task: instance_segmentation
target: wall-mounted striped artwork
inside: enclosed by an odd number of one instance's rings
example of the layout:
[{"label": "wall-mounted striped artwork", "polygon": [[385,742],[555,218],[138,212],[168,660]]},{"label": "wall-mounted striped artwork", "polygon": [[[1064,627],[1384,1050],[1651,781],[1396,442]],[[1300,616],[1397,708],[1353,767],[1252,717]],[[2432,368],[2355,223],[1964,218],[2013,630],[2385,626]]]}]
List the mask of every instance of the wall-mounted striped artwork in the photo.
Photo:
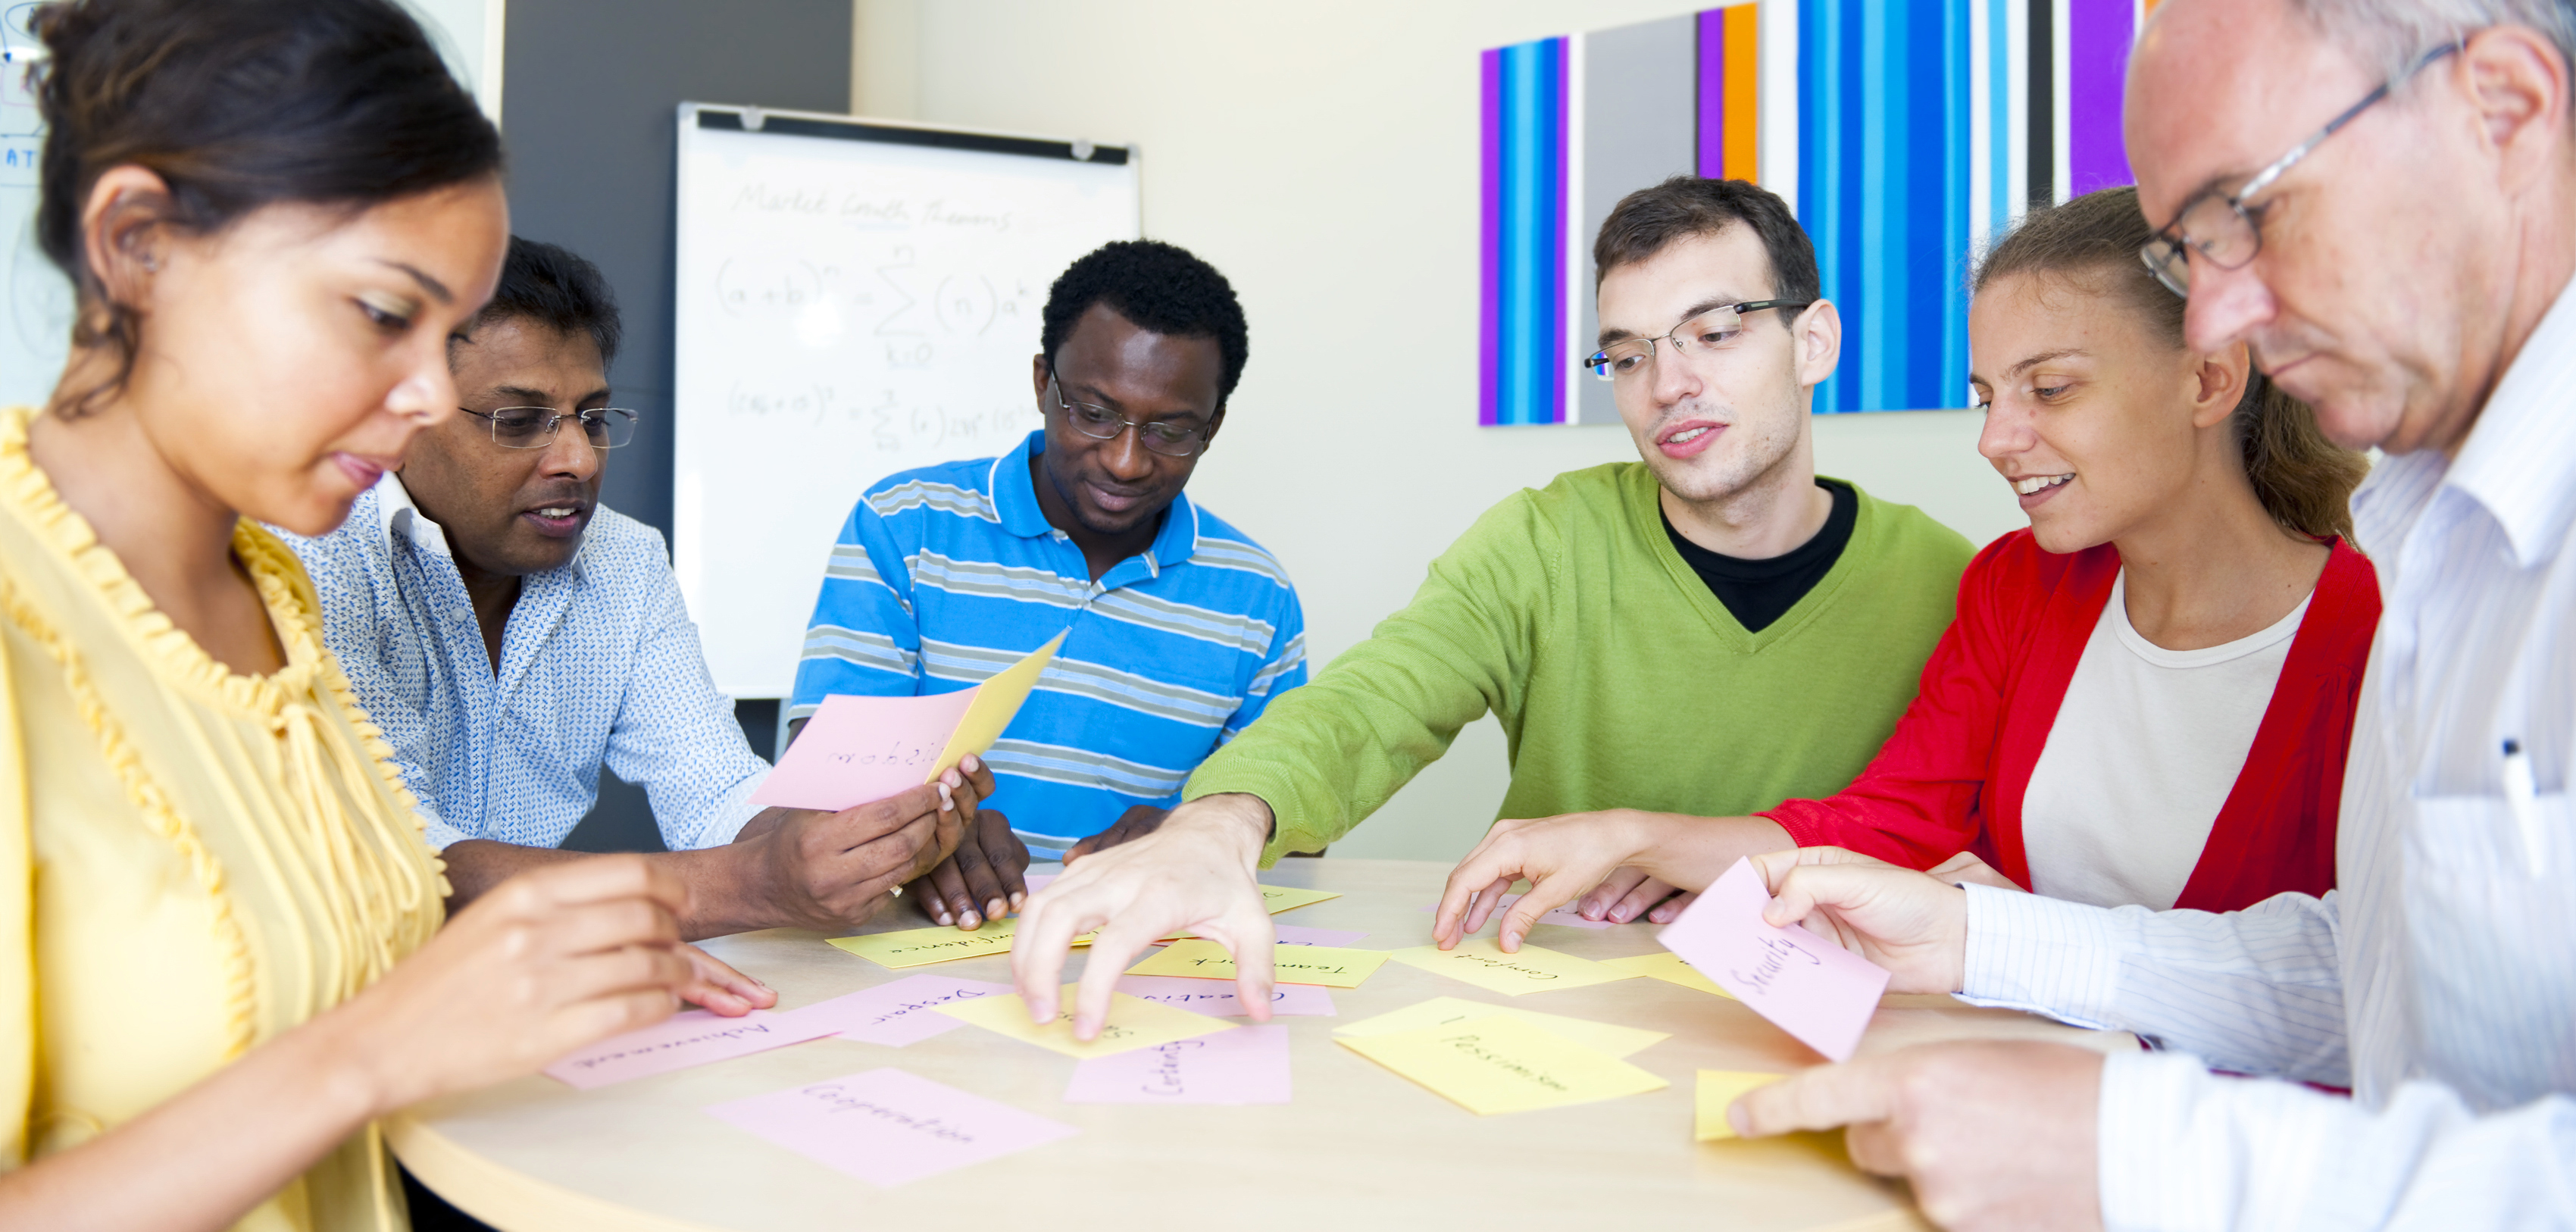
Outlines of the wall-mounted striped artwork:
[{"label": "wall-mounted striped artwork", "polygon": [[1617,423],[1610,388],[1573,367],[1596,339],[1591,239],[1621,196],[1676,173],[1756,180],[1788,200],[1815,241],[1825,288],[1845,323],[1842,362],[1815,399],[1817,412],[1925,409],[1962,404],[1966,369],[1964,278],[1975,250],[2034,203],[2131,182],[2118,119],[2128,53],[2155,0],[1758,0],[1484,52],[1484,332],[1480,418],[1486,424]]}]

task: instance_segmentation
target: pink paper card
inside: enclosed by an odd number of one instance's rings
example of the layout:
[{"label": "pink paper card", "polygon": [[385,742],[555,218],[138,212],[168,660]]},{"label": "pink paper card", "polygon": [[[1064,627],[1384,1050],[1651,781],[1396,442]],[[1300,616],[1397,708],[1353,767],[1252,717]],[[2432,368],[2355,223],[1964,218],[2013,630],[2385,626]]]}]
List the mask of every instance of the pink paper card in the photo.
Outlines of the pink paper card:
[{"label": "pink paper card", "polygon": [[752,803],[767,806],[837,811],[890,796],[925,781],[976,694],[972,688],[943,694],[911,697],[828,695],[752,798]]},{"label": "pink paper card", "polygon": [[614,1037],[563,1058],[542,1070],[549,1076],[583,1090],[780,1047],[832,1034],[837,1028],[799,1021],[791,1016],[756,1010],[742,1017],[723,1017],[704,1010],[688,1010],[648,1028]]},{"label": "pink paper card", "polygon": [[780,1015],[806,1025],[821,1025],[845,1038],[899,1048],[965,1025],[960,1019],[931,1011],[937,1006],[963,1000],[1010,993],[1013,989],[1007,984],[922,974],[790,1011]]},{"label": "pink paper card", "polygon": [[[1538,923],[1597,930],[1617,927],[1617,922],[1605,919],[1597,921],[1587,919],[1580,915],[1573,904],[1564,904],[1550,910],[1539,917]],[[1488,923],[1518,901],[1523,895],[1512,893],[1499,897]],[[1436,913],[1438,907],[1436,903],[1421,908],[1424,912]]]},{"label": "pink paper card", "polygon": [[1274,1024],[1247,1027],[1078,1062],[1063,1099],[1068,1103],[1191,1104],[1284,1104],[1290,1102],[1291,1092],[1287,1027]]},{"label": "pink paper card", "polygon": [[709,1114],[834,1170],[888,1188],[1071,1136],[1076,1129],[894,1068],[883,1068],[704,1108]]},{"label": "pink paper card", "polygon": [[1331,947],[1345,947],[1368,936],[1364,931],[1308,927],[1286,924],[1274,924],[1277,944]]},{"label": "pink paper card", "polygon": [[1659,942],[1746,1005],[1828,1058],[1840,1062],[1850,1059],[1890,979],[1890,972],[1798,926],[1777,929],[1760,918],[1771,897],[1758,871],[1741,859],[1658,936]]},{"label": "pink paper card", "polygon": [[[1246,1013],[1232,982],[1173,976],[1125,975],[1115,985],[1116,991],[1212,1017],[1236,1017]],[[1328,990],[1323,986],[1273,984],[1271,1014],[1280,1015],[1336,1016],[1337,1011]]]}]

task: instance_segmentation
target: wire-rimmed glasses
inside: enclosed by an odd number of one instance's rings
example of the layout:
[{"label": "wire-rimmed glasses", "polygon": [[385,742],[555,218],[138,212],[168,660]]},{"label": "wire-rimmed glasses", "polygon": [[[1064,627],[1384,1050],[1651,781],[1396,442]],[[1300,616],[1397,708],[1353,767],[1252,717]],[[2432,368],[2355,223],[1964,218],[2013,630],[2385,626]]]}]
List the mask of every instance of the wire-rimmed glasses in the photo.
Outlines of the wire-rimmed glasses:
[{"label": "wire-rimmed glasses", "polygon": [[504,407],[488,413],[460,407],[464,412],[487,421],[494,442],[505,449],[541,449],[553,443],[563,419],[578,419],[589,443],[596,449],[611,449],[632,442],[638,413],[625,408],[592,408],[566,413],[547,407]]},{"label": "wire-rimmed glasses", "polygon": [[1610,381],[1635,377],[1651,371],[1657,342],[1665,342],[1679,355],[1720,351],[1734,343],[1743,330],[1742,314],[1775,307],[1800,312],[1815,301],[1775,299],[1716,306],[1681,323],[1661,338],[1631,338],[1612,343],[1580,361],[1581,366],[1590,369],[1597,378]]},{"label": "wire-rimmed glasses", "polygon": [[2139,250],[2141,259],[2162,284],[2178,296],[2188,297],[2191,283],[2189,256],[2194,251],[2221,269],[2234,270],[2249,264],[2260,251],[2262,206],[2247,206],[2246,199],[2269,187],[2334,133],[2390,94],[2394,88],[2443,57],[2462,49],[2456,41],[2428,51],[2398,76],[2389,79],[2249,179],[2231,195],[2207,188],[2186,202],[2173,221],[2162,228]]},{"label": "wire-rimmed glasses", "polygon": [[1208,436],[1208,426],[1205,422],[1133,421],[1106,407],[1068,399],[1062,390],[1060,380],[1049,364],[1049,388],[1055,401],[1075,431],[1093,439],[1113,440],[1131,426],[1137,431],[1140,442],[1149,451],[1171,457],[1190,457],[1203,448]]}]

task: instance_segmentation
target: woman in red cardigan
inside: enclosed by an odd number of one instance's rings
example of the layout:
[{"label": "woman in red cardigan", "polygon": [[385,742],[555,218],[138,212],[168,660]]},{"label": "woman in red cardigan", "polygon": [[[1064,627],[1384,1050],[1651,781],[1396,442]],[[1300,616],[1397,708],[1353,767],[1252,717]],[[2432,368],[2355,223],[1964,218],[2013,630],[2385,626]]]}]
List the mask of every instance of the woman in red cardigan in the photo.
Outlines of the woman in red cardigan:
[{"label": "woman in red cardigan", "polygon": [[2183,301],[2160,286],[2135,257],[2150,231],[2127,187],[2033,212],[1981,262],[1971,315],[1972,389],[1987,415],[1979,449],[2013,488],[2032,525],[1989,544],[1963,576],[1955,620],[1925,668],[1918,696],[1869,769],[1832,799],[1788,801],[1756,817],[1713,819],[1619,811],[1500,823],[1454,873],[1435,928],[1444,942],[1481,926],[1486,910],[1465,911],[1469,894],[1525,876],[1537,882],[1502,925],[1508,949],[1540,913],[1590,888],[1579,910],[1594,919],[1670,918],[1683,902],[1663,895],[1706,885],[1741,856],[1791,846],[1839,846],[1896,863],[2097,904],[2232,910],[2287,890],[2320,895],[2332,886],[2335,822],[2351,717],[2380,604],[2373,568],[2342,539],[2362,460],[2325,442],[2308,411],[2251,370],[2245,347],[2196,356],[2182,342]]}]

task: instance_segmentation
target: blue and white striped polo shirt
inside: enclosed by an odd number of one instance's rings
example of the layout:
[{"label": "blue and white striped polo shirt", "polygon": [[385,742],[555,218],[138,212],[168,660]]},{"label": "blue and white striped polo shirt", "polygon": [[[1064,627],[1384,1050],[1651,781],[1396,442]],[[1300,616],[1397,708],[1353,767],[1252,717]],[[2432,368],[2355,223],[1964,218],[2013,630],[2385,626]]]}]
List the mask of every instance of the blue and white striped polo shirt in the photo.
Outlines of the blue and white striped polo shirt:
[{"label": "blue and white striped polo shirt", "polygon": [[802,651],[788,718],[809,717],[828,694],[923,695],[969,688],[1065,631],[1068,638],[988,758],[997,778],[996,807],[1031,845],[1059,850],[1112,824],[1132,805],[1175,806],[1183,784],[1202,759],[1258,718],[1271,698],[1306,681],[1302,610],[1290,579],[1269,552],[1183,495],[1175,498],[1150,549],[1091,581],[1081,549],[1042,514],[1028,464],[1045,447],[1041,430],[1001,457],[943,464],[896,474],[869,489],[853,510],[835,545]]}]

